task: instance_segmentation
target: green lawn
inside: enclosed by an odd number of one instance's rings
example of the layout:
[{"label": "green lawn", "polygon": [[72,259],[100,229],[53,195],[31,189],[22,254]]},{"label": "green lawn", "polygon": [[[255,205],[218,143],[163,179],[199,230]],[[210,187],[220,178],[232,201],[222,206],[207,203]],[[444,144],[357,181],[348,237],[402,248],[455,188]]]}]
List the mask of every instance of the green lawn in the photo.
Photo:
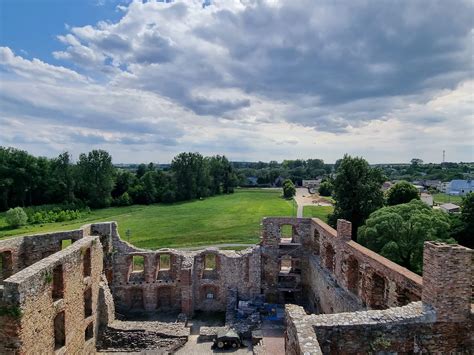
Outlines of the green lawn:
[{"label": "green lawn", "polygon": [[462,201],[462,196],[456,196],[450,195],[443,193],[437,193],[433,195],[434,202],[439,203],[441,204],[450,202],[456,204],[460,204]]},{"label": "green lawn", "polygon": [[5,213],[0,213],[0,238],[15,235],[39,233],[54,231],[74,229],[86,223],[117,220],[121,237],[127,241],[126,231],[130,229],[130,242],[138,247],[157,249],[163,247],[180,247],[219,244],[226,243],[255,243],[259,240],[261,219],[266,216],[295,216],[295,210],[292,200],[285,200],[280,197],[282,191],[276,190],[254,189],[241,189],[230,195],[223,195],[201,200],[166,205],[158,204],[148,206],[138,205],[126,207],[117,207],[95,210],[85,218],[76,221],[27,226],[13,230],[7,228],[5,220]]},{"label": "green lawn", "polygon": [[322,220],[327,223],[328,217],[328,215],[332,213],[334,208],[331,206],[304,206],[303,213],[303,217],[307,217],[318,218]]}]

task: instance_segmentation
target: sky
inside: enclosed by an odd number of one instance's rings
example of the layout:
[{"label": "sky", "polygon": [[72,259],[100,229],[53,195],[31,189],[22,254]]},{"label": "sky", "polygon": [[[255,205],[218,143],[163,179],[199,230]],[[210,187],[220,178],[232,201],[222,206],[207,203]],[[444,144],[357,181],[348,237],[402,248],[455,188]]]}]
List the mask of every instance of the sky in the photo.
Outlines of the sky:
[{"label": "sky", "polygon": [[26,150],[32,154],[53,157],[67,150],[75,157],[93,149],[106,149],[117,163],[168,162],[182,151],[197,151],[205,155],[224,154],[233,161],[246,161],[320,158],[330,163],[347,154],[365,157],[370,163],[407,162],[416,157],[428,162],[441,162],[444,149],[447,161],[474,161],[474,2],[470,0],[401,0],[397,1],[375,0],[239,0],[136,1],[126,0],[0,0],[0,146],[10,146]]}]

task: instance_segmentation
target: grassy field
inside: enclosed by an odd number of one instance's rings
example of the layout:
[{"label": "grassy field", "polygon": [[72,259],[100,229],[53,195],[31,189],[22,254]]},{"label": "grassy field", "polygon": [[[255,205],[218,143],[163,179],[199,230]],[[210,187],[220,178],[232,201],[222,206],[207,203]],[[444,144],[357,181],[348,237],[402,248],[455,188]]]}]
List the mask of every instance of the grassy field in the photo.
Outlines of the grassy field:
[{"label": "grassy field", "polygon": [[327,223],[328,215],[332,213],[333,211],[333,207],[331,206],[304,206],[303,213],[303,217],[307,217],[318,218],[322,220]]},{"label": "grassy field", "polygon": [[153,249],[164,247],[182,247],[206,245],[229,243],[256,243],[259,239],[261,218],[267,216],[295,216],[295,209],[292,201],[283,200],[280,196],[282,192],[278,190],[252,189],[241,189],[230,195],[222,195],[202,200],[165,205],[159,204],[147,206],[139,205],[124,207],[118,207],[95,210],[85,218],[73,221],[40,225],[32,225],[12,230],[6,226],[4,213],[0,214],[0,238],[16,235],[40,233],[78,228],[87,223],[113,220],[118,222],[119,232],[123,239],[128,240],[126,231],[130,230],[130,242],[138,247]]},{"label": "grassy field", "polygon": [[433,195],[434,202],[441,203],[441,204],[450,202],[456,204],[460,204],[462,201],[462,196],[456,196],[450,195],[443,193],[437,193]]}]

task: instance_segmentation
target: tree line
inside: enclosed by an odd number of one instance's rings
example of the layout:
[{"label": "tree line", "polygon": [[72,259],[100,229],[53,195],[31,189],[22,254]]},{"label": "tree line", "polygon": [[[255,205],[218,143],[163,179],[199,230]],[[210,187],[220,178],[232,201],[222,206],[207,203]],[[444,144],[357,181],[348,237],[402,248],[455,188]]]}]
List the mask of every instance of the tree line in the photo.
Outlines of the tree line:
[{"label": "tree line", "polygon": [[417,273],[422,273],[422,265],[423,245],[424,241],[442,241],[448,243],[458,243],[473,249],[474,243],[472,232],[474,225],[474,193],[467,194],[463,199],[461,214],[448,214],[432,208],[420,200],[418,190],[410,183],[403,181],[396,184],[385,193],[381,189],[382,183],[387,180],[381,168],[371,166],[363,158],[346,156],[342,160],[338,161],[334,177],[326,181],[332,188],[332,195],[336,202],[333,214],[329,215],[329,223],[336,228],[337,219],[343,218],[352,222],[352,236],[354,240],[399,264]]},{"label": "tree line", "polygon": [[[273,185],[282,186],[285,179],[289,179],[294,183],[301,186],[303,179],[312,179],[324,176],[332,172],[334,164],[327,164],[321,159],[298,159],[294,160],[284,160],[280,163],[276,161],[264,162],[231,162],[236,171],[240,186],[248,185],[247,178],[252,177],[257,178],[257,184],[263,186]],[[275,181],[280,177],[280,181]]]},{"label": "tree line", "polygon": [[17,206],[23,207],[50,204],[60,204],[65,206],[100,208],[115,205],[148,204],[159,202],[167,203],[202,198],[219,194],[233,193],[237,180],[234,168],[225,156],[218,155],[205,157],[198,153],[182,153],[176,156],[167,170],[160,169],[152,163],[146,165],[141,163],[134,172],[117,168],[113,165],[111,155],[103,150],[93,150],[79,155],[77,162],[73,163],[71,155],[67,152],[60,154],[57,158],[36,157],[22,150],[0,146],[0,210],[4,211]]}]

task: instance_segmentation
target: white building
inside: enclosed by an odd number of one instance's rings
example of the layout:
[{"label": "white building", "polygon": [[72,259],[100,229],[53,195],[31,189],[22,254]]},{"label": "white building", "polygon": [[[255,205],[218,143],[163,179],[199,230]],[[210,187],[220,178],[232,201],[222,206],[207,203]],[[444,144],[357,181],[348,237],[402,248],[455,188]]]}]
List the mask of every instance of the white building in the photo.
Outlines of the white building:
[{"label": "white building", "polygon": [[421,193],[420,196],[420,200],[428,205],[428,206],[432,207],[434,203],[433,196],[431,194],[427,193]]}]

